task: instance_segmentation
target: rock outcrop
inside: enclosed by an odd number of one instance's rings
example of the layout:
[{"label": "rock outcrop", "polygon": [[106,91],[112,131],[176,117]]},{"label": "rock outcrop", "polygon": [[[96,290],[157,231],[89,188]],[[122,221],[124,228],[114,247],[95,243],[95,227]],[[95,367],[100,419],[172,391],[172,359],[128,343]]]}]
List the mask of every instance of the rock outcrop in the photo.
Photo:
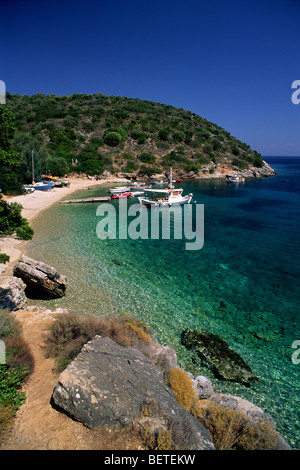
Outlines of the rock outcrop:
[{"label": "rock outcrop", "polygon": [[228,344],[228,343],[217,335],[199,329],[192,330],[188,329],[183,332],[182,343],[189,348],[195,348],[201,357],[205,359],[208,363],[214,367],[216,374],[223,379],[240,382],[246,384],[253,382],[258,380],[248,365],[241,356],[238,355]]},{"label": "rock outcrop", "polygon": [[245,415],[251,422],[256,423],[263,422],[268,424],[269,426],[268,434],[272,440],[273,450],[291,450],[291,447],[289,445],[281,435],[281,434],[276,431],[276,423],[270,415],[249,401],[239,397],[220,393],[218,393],[211,397],[211,400],[215,402],[219,405],[225,408],[229,408],[241,413]]},{"label": "rock outcrop", "polygon": [[196,395],[201,399],[207,399],[215,395],[215,393],[212,384],[210,380],[204,376],[200,375],[193,378],[192,374],[188,373],[192,382]]},{"label": "rock outcrop", "polygon": [[273,176],[277,174],[275,170],[272,168],[270,164],[269,164],[265,161],[263,161],[264,165],[260,168],[256,168],[252,169],[253,175],[255,177],[268,177]]},{"label": "rock outcrop", "polygon": [[264,421],[268,423],[275,429],[276,423],[273,419],[269,414],[264,412],[263,410],[247,400],[242,398],[221,393],[218,393],[211,396],[212,401],[225,408],[230,408],[237,411],[240,411],[252,421]]},{"label": "rock outcrop", "polygon": [[179,177],[185,179],[225,179],[226,174],[238,174],[242,176],[247,179],[260,178],[275,176],[276,172],[267,162],[263,161],[263,164],[261,168],[253,166],[249,166],[248,168],[244,169],[240,169],[233,167],[230,161],[223,160],[225,161],[218,163],[211,162],[207,164],[203,165],[199,171],[192,171],[178,170],[174,169],[173,174],[174,178]]},{"label": "rock outcrop", "polygon": [[153,338],[150,351],[152,363],[156,365],[162,372],[166,373],[172,368],[179,368],[177,361],[177,357],[176,353],[174,349],[167,346],[162,346],[156,343],[153,344]]},{"label": "rock outcrop", "polygon": [[266,413],[259,407],[247,400],[240,397],[215,392],[215,391],[210,380],[204,376],[193,377],[192,373],[188,373],[193,385],[196,394],[205,406],[209,407],[212,401],[221,407],[229,409],[242,414],[252,423],[266,423],[268,426],[265,431],[272,441],[272,448],[278,450],[290,450],[291,448],[280,433],[276,432],[276,423],[270,414]]},{"label": "rock outcrop", "polygon": [[0,309],[6,309],[10,311],[13,311],[21,309],[25,309],[27,306],[27,298],[25,292],[26,284],[20,279],[16,277],[12,276],[5,276],[0,278]]},{"label": "rock outcrop", "polygon": [[54,298],[58,298],[64,296],[68,282],[68,278],[66,276],[59,274],[55,268],[44,263],[30,258],[24,255],[23,255],[18,262],[14,265],[13,272],[14,276],[21,278],[32,292]]},{"label": "rock outcrop", "polygon": [[122,347],[109,338],[97,336],[82,348],[81,352],[59,377],[58,382],[53,392],[53,399],[55,404],[77,420],[82,422],[88,427],[93,429],[102,428],[120,428],[133,423],[143,425],[145,417],[142,410],[151,402],[159,411],[159,418],[163,417],[173,427],[181,428],[181,432],[176,432],[182,442],[176,442],[180,447],[186,449],[214,449],[208,432],[204,426],[181,406],[175,399],[172,390],[165,384],[163,373],[146,356],[136,349]]}]

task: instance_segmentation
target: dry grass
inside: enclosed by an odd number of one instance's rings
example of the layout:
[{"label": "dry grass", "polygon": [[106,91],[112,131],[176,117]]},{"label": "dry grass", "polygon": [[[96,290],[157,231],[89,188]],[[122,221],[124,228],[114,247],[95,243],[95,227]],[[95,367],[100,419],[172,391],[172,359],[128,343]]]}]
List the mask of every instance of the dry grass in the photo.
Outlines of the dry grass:
[{"label": "dry grass", "polygon": [[141,418],[140,422],[141,428],[141,437],[143,442],[143,446],[148,450],[169,450],[192,449],[197,448],[199,438],[197,429],[192,416],[187,415],[185,418],[177,418],[166,412],[162,405],[158,402],[152,399],[147,399],[141,410]]},{"label": "dry grass", "polygon": [[172,436],[172,429],[166,429],[162,428],[156,433],[151,430],[150,426],[146,425],[141,433],[142,443],[145,449],[150,450],[179,450],[173,443]]},{"label": "dry grass", "polygon": [[150,345],[151,341],[151,336],[147,333],[146,333],[142,327],[130,322],[126,322],[125,325],[128,328],[144,343]]},{"label": "dry grass", "polygon": [[0,312],[0,339],[4,340],[6,351],[6,362],[7,366],[12,367],[18,367],[21,365],[25,366],[28,370],[28,375],[32,372],[34,364],[32,355],[29,348],[27,344],[24,340],[22,336],[22,329],[20,324],[13,316],[10,312],[4,311]]},{"label": "dry grass", "polygon": [[193,410],[193,413],[204,425],[209,431],[213,442],[217,450],[276,450],[276,433],[273,427],[268,423],[262,420],[255,422],[249,419],[244,413],[228,408],[223,407],[213,402],[208,401],[204,406],[200,406],[201,401]]},{"label": "dry grass", "polygon": [[188,411],[195,417],[200,420],[210,433],[214,445],[217,450],[273,450],[277,449],[277,433],[271,424],[262,420],[258,421],[250,420],[243,412],[220,406],[216,403],[209,400],[199,400],[193,388],[192,382],[189,377],[183,370],[174,368],[168,372],[167,378],[167,382],[174,393],[176,400]]},{"label": "dry grass", "polygon": [[4,406],[0,404],[0,438],[8,433],[11,429],[13,425],[13,421],[14,411],[12,407],[10,406]]},{"label": "dry grass", "polygon": [[191,409],[195,404],[197,400],[197,396],[195,392],[193,387],[192,382],[187,373],[180,369],[176,368],[172,368],[168,371],[167,378],[167,382],[170,387],[174,393],[176,399],[189,413]]},{"label": "dry grass", "polygon": [[146,333],[143,327],[139,325],[137,321],[127,315],[123,317],[105,319],[99,318],[89,318],[74,314],[60,314],[57,318],[50,326],[44,338],[44,353],[46,357],[55,357],[58,365],[58,371],[63,370],[67,365],[71,361],[79,354],[84,344],[91,340],[97,335],[109,337],[119,344],[125,347],[134,347],[147,354],[151,339],[150,335]]},{"label": "dry grass", "polygon": [[142,417],[140,434],[144,448],[148,450],[173,450],[178,449],[173,440],[173,430],[170,424],[168,417],[160,403],[153,399],[148,398],[145,402],[141,410],[141,419]]}]

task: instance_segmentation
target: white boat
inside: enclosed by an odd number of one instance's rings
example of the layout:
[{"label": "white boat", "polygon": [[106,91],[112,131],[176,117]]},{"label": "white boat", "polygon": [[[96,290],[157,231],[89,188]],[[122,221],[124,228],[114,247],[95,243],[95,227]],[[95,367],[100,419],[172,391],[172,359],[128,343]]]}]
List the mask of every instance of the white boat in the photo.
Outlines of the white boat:
[{"label": "white boat", "polygon": [[133,191],[135,192],[131,192],[131,197],[136,197],[140,196],[144,194],[144,191]]},{"label": "white boat", "polygon": [[32,184],[24,185],[24,188],[25,192],[30,193],[36,190],[51,190],[53,187],[54,183],[50,181],[35,182],[34,173],[34,153],[32,149]]},{"label": "white boat", "polygon": [[130,189],[131,188],[123,186],[125,187],[119,187],[111,188],[110,187],[108,191],[112,194],[114,194],[130,192]]},{"label": "white boat", "polygon": [[239,175],[226,175],[226,181],[230,183],[243,182],[245,181],[245,178],[243,176]]},{"label": "white boat", "polygon": [[173,205],[177,205],[188,204],[192,201],[193,194],[191,193],[185,196],[182,195],[184,189],[180,188],[174,188],[172,180],[172,167],[170,170],[170,180],[169,187],[165,189],[160,189],[156,190],[152,189],[145,190],[151,192],[156,193],[151,199],[146,197],[138,197],[140,203],[148,207],[155,206],[165,206],[169,207]]},{"label": "white boat", "polygon": [[166,181],[160,180],[158,181],[151,181],[151,184],[158,185],[168,184],[168,182]]},{"label": "white boat", "polygon": [[33,193],[35,190],[35,188],[27,185],[23,185],[24,191],[28,194]]},{"label": "white boat", "polygon": [[51,190],[53,187],[54,183],[49,181],[42,181],[44,182],[40,182],[29,184],[24,186],[27,193],[28,192],[33,192],[30,190]]},{"label": "white boat", "polygon": [[131,189],[142,189],[151,188],[151,184],[147,184],[142,182],[141,183],[137,182],[133,182],[135,183],[131,183],[130,186]]}]

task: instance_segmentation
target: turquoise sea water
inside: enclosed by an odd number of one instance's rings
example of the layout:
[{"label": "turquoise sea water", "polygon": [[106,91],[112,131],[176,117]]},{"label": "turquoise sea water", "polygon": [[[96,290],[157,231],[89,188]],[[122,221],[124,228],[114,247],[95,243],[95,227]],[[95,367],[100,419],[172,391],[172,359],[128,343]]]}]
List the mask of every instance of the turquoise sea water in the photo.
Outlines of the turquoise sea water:
[{"label": "turquoise sea water", "polygon": [[[193,192],[195,202],[204,204],[205,230],[204,247],[198,251],[186,251],[184,240],[99,240],[96,235],[96,226],[100,219],[96,215],[97,204],[55,205],[40,215],[33,225],[36,232],[26,251],[28,255],[53,265],[70,280],[65,298],[43,303],[50,307],[66,306],[70,311],[99,316],[125,311],[144,320],[152,329],[159,342],[175,348],[180,366],[196,375],[204,375],[211,379],[216,391],[244,397],[271,414],[277,423],[278,429],[293,448],[300,448],[299,376],[300,364],[293,364],[291,357],[293,353],[292,342],[300,340],[299,287],[300,252],[299,247],[300,219],[299,191],[300,183],[300,158],[270,158],[266,158],[278,173],[274,178],[248,180],[242,184],[231,184],[218,180],[182,182],[185,193]],[[249,387],[236,383],[216,379],[209,367],[199,364],[193,353],[181,345],[181,333],[186,328],[201,328],[221,336],[244,358],[260,380]],[[73,194],[71,198],[107,195],[107,186],[101,186]],[[112,202],[117,209],[118,202]]]}]

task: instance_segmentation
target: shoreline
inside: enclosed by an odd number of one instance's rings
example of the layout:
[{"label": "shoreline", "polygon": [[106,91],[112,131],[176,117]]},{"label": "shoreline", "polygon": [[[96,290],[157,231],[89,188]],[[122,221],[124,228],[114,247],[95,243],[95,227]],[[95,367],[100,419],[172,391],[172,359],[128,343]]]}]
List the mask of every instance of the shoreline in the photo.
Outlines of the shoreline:
[{"label": "shoreline", "polygon": [[[65,197],[74,193],[75,191],[103,185],[113,182],[120,183],[128,180],[116,179],[99,180],[99,181],[75,178],[74,181],[79,184],[75,184],[70,188],[55,188],[55,189],[45,193],[41,192],[44,197],[40,197],[40,193],[36,194],[36,198],[31,197],[30,200],[28,196],[32,196],[35,194],[5,198],[11,202],[21,202],[19,198],[24,198],[25,202],[23,207],[22,214],[25,218],[25,209],[27,214],[26,218],[30,222],[38,216],[43,210],[47,209]],[[57,312],[44,311],[43,307],[30,306],[26,311],[19,311],[16,317],[23,321],[22,324],[30,330],[30,336],[32,333],[32,327],[35,324],[34,317],[41,322],[36,326],[39,331],[44,323],[49,321]],[[11,238],[12,247],[14,247],[24,251],[26,250],[26,242],[24,241]],[[56,433],[58,432],[56,427],[53,433],[53,441],[48,445],[56,447],[58,441]],[[18,423],[24,421],[24,414],[25,406],[20,413],[20,419]],[[11,260],[5,266],[7,268],[15,263]],[[31,409],[27,412],[32,415],[34,414]],[[37,202],[40,202],[39,207],[35,207]],[[0,238],[0,250],[1,248],[1,240]],[[32,399],[32,407],[34,403]],[[6,273],[3,275],[10,275]],[[66,423],[63,424],[65,427]],[[46,398],[48,399],[48,394]]]},{"label": "shoreline", "polygon": [[[109,183],[130,183],[129,175],[125,173],[117,173],[116,177],[112,175],[108,176],[104,179],[96,180],[95,177],[67,177],[70,182],[70,186],[66,187],[55,187],[49,191],[41,191],[37,190],[30,194],[26,194],[15,196],[2,195],[7,202],[16,202],[22,204],[22,216],[28,220],[29,224],[42,212],[63,199],[65,196],[70,195],[79,190],[88,189],[88,188]],[[6,253],[10,258],[9,262],[5,264],[0,264],[0,276],[5,275],[9,275],[12,269],[12,265],[24,254],[27,241],[17,239],[15,236],[3,237],[0,236],[0,253]],[[188,174],[180,177],[191,180],[196,179],[225,179],[225,175],[231,170],[226,165],[218,166],[214,169],[214,173],[210,174],[209,169],[212,165],[208,165],[200,175],[192,171]],[[246,178],[250,178],[274,176],[276,173],[270,165],[264,161],[265,165],[262,169],[255,168],[254,170],[240,171],[238,173]],[[135,176],[134,172],[131,176]]]},{"label": "shoreline", "polygon": [[[34,193],[15,196],[4,196],[4,200],[10,203],[15,202],[22,204],[22,216],[28,220],[29,224],[45,210],[62,200],[66,196],[70,195],[79,190],[88,189],[88,188],[102,185],[108,183],[117,183],[128,182],[127,179],[114,177],[100,180],[76,177],[74,178],[68,178],[70,182],[70,186],[61,188],[57,187],[49,191],[34,191]],[[27,241],[23,240],[20,240],[13,236],[0,238],[0,253],[6,253],[10,258],[9,262],[5,264],[0,264],[0,275],[9,275],[8,271],[12,270],[12,265],[24,254]]]}]

